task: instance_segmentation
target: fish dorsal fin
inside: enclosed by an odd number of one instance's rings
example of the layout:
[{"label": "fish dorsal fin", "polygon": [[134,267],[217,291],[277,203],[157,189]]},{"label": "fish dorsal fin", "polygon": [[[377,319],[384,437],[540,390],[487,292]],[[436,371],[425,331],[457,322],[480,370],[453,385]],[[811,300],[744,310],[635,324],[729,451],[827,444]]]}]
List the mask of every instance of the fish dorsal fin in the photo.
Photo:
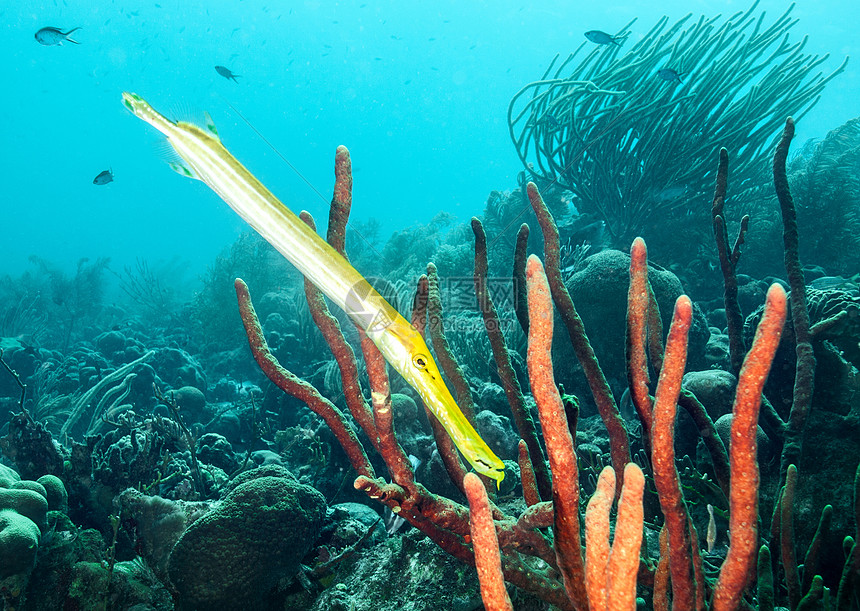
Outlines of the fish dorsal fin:
[{"label": "fish dorsal fin", "polygon": [[197,180],[202,180],[193,169],[189,167],[181,161],[170,161],[168,163],[170,168],[179,174],[185,177]]},{"label": "fish dorsal fin", "polygon": [[205,127],[206,131],[220,142],[220,140],[217,129],[213,120],[211,116],[208,112],[204,111]]}]

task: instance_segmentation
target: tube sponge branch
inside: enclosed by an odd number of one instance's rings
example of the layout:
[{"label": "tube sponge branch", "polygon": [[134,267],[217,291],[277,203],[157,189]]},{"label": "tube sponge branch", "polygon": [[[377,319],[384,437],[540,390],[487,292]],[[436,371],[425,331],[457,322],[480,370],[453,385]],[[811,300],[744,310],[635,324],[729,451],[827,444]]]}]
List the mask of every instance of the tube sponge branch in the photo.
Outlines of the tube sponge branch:
[{"label": "tube sponge branch", "polygon": [[[557,260],[553,237],[558,232],[550,215],[540,214],[542,201],[535,185],[527,187],[547,242],[547,272],[537,256],[529,257],[524,266],[528,297],[527,325],[529,340],[527,356],[529,383],[540,419],[540,443],[547,459],[520,440],[519,451],[523,499],[496,497],[490,483],[464,471],[441,426],[437,431],[437,448],[448,455],[449,475],[468,500],[468,506],[429,490],[414,476],[390,422],[391,397],[381,361],[369,364],[372,408],[362,399],[354,353],[334,324],[325,333],[344,378],[344,388],[355,395],[346,402],[353,419],[323,398],[309,385],[282,368],[268,349],[244,282],[236,281],[240,310],[254,357],[268,377],[284,391],[304,401],[325,420],[344,449],[355,471],[354,488],[389,508],[454,557],[477,568],[487,609],[511,609],[505,581],[562,610],[636,609],[636,596],[653,592],[654,608],[668,608],[670,587],[675,608],[716,609],[750,608],[744,597],[762,562],[757,556],[761,543],[757,526],[759,490],[756,427],[761,394],[780,338],[786,309],[786,294],[777,284],[771,287],[755,340],[740,369],[731,434],[730,464],[713,488],[725,491],[729,501],[730,546],[721,570],[705,572],[695,527],[677,475],[673,431],[684,367],[691,303],[686,296],[679,297],[665,352],[653,340],[658,322],[645,269],[645,241],[635,240],[628,307],[635,331],[628,331],[628,362],[634,364],[638,417],[651,425],[642,428],[642,466],[631,461],[627,432],[609,395],[603,420],[608,429],[613,464],[601,472],[583,518],[580,478],[584,471],[577,462],[575,421],[568,419],[554,379],[550,348],[556,307],[563,311],[570,296],[556,295],[553,281]],[[652,520],[659,522],[654,495],[662,511],[661,554],[655,567],[654,558],[641,559],[643,530],[655,528],[644,521],[643,496],[651,494]],[[535,461],[551,473],[551,498],[541,498],[533,469]],[[427,326],[425,318],[440,309],[423,305],[419,298],[413,317],[414,328],[422,335]],[[648,363],[660,375],[655,398],[649,396]],[[601,391],[599,363],[587,360],[596,390]],[[436,291],[427,277],[419,281],[419,297]],[[447,345],[441,323],[431,334],[434,343]],[[346,224],[348,210],[341,208],[329,223]],[[617,499],[618,507],[612,544],[611,508]],[[368,457],[377,455],[385,467],[374,470]],[[312,310],[325,307],[325,302],[309,295]],[[852,582],[853,569],[846,564],[845,592]],[[725,448],[710,447],[711,456],[725,456]],[[703,436],[713,436],[712,427],[699,426]],[[587,342],[583,329],[573,341]],[[341,162],[339,180],[349,170]],[[326,325],[326,316],[314,316],[319,324]],[[450,370],[458,365],[451,354]],[[365,352],[366,361],[378,358]]]}]

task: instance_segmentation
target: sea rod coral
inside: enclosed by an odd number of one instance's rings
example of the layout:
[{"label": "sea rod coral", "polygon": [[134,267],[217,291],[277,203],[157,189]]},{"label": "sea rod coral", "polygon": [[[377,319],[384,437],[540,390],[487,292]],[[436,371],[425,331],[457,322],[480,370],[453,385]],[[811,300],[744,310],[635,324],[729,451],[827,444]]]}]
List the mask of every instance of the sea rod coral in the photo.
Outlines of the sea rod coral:
[{"label": "sea rod coral", "polygon": [[[604,221],[615,247],[623,247],[639,234],[647,239],[661,236],[673,218],[689,224],[689,215],[704,220],[704,212],[689,204],[705,194],[714,178],[710,158],[714,141],[722,144],[735,154],[731,188],[736,197],[746,197],[768,183],[763,161],[773,141],[773,134],[786,115],[800,117],[816,103],[825,85],[844,69],[847,59],[828,75],[817,71],[828,57],[803,53],[807,38],[792,42],[790,35],[798,20],[791,17],[793,5],[768,26],[763,13],[755,15],[756,1],[750,8],[722,19],[721,15],[691,21],[691,13],[672,25],[665,16],[628,49],[618,45],[595,46],[587,42],[560,63],[554,60],[540,79],[525,86],[511,100],[508,112],[510,134],[522,162],[538,184],[555,183],[574,192],[578,211],[595,214]],[[659,76],[664,69],[684,74],[683,78],[666,79]],[[630,34],[633,21],[617,33],[621,38]]]}]

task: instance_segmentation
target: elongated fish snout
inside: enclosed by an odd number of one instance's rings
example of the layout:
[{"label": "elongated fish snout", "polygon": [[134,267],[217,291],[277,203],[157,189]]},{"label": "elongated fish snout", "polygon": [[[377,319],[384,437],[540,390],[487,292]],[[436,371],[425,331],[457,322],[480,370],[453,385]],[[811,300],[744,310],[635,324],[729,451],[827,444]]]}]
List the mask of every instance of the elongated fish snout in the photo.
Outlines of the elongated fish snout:
[{"label": "elongated fish snout", "polygon": [[135,114],[137,114],[137,108],[142,107],[149,107],[148,103],[141,97],[135,93],[123,92],[122,95],[123,103],[129,110]]},{"label": "elongated fish snout", "polygon": [[122,92],[123,105],[136,116],[150,124],[167,136],[170,137],[170,128],[175,127],[175,123],[169,120],[156,110],[138,94],[127,92]]},{"label": "elongated fish snout", "polygon": [[162,116],[157,112],[142,97],[134,93],[127,92],[123,92],[122,95],[124,106],[131,111],[134,115],[151,123],[154,116]]}]

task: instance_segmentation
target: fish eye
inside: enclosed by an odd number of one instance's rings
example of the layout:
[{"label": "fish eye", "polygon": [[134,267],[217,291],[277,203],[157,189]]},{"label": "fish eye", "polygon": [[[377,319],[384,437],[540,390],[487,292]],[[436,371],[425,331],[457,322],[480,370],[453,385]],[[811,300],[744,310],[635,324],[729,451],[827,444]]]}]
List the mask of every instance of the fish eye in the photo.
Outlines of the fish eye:
[{"label": "fish eye", "polygon": [[412,356],[412,362],[415,367],[424,369],[427,365],[427,361],[425,355],[419,353]]}]

